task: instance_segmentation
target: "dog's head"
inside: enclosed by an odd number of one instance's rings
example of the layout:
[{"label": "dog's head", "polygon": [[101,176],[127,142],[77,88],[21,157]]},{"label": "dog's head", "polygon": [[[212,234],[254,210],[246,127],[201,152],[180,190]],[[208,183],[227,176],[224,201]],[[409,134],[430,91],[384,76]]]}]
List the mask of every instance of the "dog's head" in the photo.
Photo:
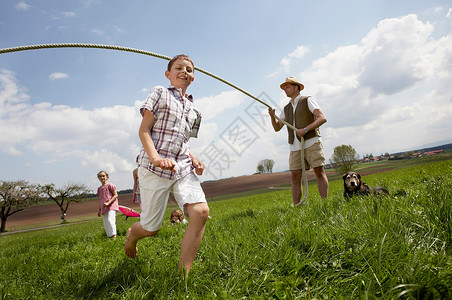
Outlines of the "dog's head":
[{"label": "dog's head", "polygon": [[184,218],[184,217],[183,213],[179,210],[175,209],[177,210],[173,210],[170,216],[170,222],[173,223],[181,223]]},{"label": "dog's head", "polygon": [[361,185],[361,175],[355,172],[349,172],[345,174],[342,176],[344,183],[344,187],[346,191],[350,191],[351,192],[359,189]]}]

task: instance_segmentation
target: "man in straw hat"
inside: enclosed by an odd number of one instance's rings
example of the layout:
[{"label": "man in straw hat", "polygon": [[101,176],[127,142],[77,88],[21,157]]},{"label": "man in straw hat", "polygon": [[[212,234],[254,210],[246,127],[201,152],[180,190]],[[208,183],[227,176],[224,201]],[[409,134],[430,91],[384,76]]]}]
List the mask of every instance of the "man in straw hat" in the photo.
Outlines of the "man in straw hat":
[{"label": "man in straw hat", "polygon": [[[294,125],[296,129],[295,134],[293,129],[288,128],[288,140],[290,147],[289,167],[291,171],[292,179],[292,198],[295,205],[300,202],[302,194],[302,175],[301,152],[301,138],[304,138],[304,151],[305,169],[308,170],[313,167],[317,180],[318,189],[321,197],[325,199],[328,195],[328,179],[324,170],[325,161],[323,147],[320,135],[319,127],[327,121],[317,102],[308,96],[301,96],[300,91],[304,89],[303,84],[295,77],[288,77],[280,86],[290,100],[281,113],[280,119]],[[277,132],[285,125],[275,118],[275,110],[270,108],[268,110],[274,130]]]}]

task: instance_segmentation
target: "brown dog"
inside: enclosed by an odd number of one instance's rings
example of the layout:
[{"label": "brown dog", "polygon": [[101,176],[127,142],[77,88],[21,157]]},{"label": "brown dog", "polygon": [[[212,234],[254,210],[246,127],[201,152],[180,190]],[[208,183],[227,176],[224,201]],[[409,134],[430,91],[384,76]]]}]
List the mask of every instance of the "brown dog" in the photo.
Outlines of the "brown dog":
[{"label": "brown dog", "polygon": [[366,183],[362,182],[360,174],[353,172],[348,172],[342,176],[344,183],[344,194],[343,194],[345,198],[349,198],[355,195],[363,195],[376,194],[389,195],[389,192],[385,189],[381,187],[377,187],[371,188]]}]

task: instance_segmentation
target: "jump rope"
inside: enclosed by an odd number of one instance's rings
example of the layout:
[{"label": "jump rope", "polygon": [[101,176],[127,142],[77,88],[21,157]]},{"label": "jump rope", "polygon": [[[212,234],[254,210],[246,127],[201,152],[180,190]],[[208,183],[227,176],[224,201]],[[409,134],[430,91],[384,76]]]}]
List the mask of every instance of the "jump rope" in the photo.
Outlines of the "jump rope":
[{"label": "jump rope", "polygon": [[[54,48],[93,48],[115,50],[136,53],[151,56],[169,61],[173,58],[156,53],[138,49],[120,46],[97,44],[75,43],[58,43],[56,44],[50,44],[28,45],[8,48],[0,49],[0,54],[23,51],[32,50]],[[256,101],[257,101],[268,108],[272,108],[271,106],[244,90],[224,79],[201,68],[195,66],[194,69],[211,77],[224,83],[241,92]],[[308,192],[308,183],[304,160],[304,139],[302,136],[301,141],[301,150],[302,175],[304,183],[303,198],[296,206],[302,205],[307,200]],[[293,130],[297,130],[294,126],[281,119],[275,114],[277,120]]]}]

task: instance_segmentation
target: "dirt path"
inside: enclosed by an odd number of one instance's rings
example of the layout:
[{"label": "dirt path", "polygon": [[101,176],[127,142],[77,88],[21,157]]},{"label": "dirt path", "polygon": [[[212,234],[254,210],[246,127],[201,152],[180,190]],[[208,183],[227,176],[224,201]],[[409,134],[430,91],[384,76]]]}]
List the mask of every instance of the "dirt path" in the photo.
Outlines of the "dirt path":
[{"label": "dirt path", "polygon": [[[279,173],[261,174],[235,177],[213,181],[202,182],[202,186],[207,199],[214,197],[244,192],[275,187],[276,186],[291,184],[291,176],[290,172],[277,172]],[[9,217],[6,224],[7,231],[15,230],[16,227],[22,227],[30,225],[33,227],[42,224],[58,224],[60,219],[61,214],[57,204],[45,205],[30,207]],[[71,203],[66,217],[69,221],[72,219],[93,216],[97,215],[98,207],[98,199],[86,201],[79,203]],[[119,204],[131,207],[132,205],[131,194],[119,195]],[[392,170],[394,168],[373,169],[359,171],[361,175],[365,176],[370,174]],[[307,172],[308,180],[315,180],[315,173],[311,170]],[[331,170],[327,170],[327,175],[330,176],[337,173]]]},{"label": "dirt path", "polygon": [[[277,172],[279,173],[261,174],[235,177],[214,181],[203,182],[202,185],[207,198],[256,190],[269,188],[282,185],[291,185],[291,176],[290,172]],[[9,217],[6,224],[6,228],[9,232],[17,227],[21,227],[29,225],[35,226],[41,224],[58,224],[60,219],[61,214],[58,207],[55,203],[54,205],[45,205],[30,207]],[[71,203],[66,217],[69,221],[75,218],[80,218],[97,215],[98,207],[98,199],[86,201],[79,203]],[[119,203],[128,207],[132,206],[131,193],[124,195],[119,195]],[[394,168],[387,168],[375,170],[370,169],[360,171],[360,174],[365,176],[374,173],[388,171]],[[311,170],[307,172],[308,180],[315,180],[314,172]],[[333,171],[327,170],[328,177],[336,173]]]},{"label": "dirt path", "polygon": [[[290,172],[277,172],[279,173],[262,174],[229,178],[216,181],[203,182],[202,185],[207,198],[255,190],[259,189],[263,189],[279,185],[290,184],[291,178]],[[7,221],[7,229],[17,227],[28,225],[43,224],[55,222],[59,222],[61,214],[58,207],[55,203],[54,205],[45,205],[30,207],[9,217]],[[98,199],[86,201],[79,203],[71,203],[66,216],[68,220],[97,214],[98,208]],[[130,193],[125,195],[119,195],[119,204],[131,207],[132,203]],[[311,170],[308,174],[308,178],[314,178],[314,174]]]}]

